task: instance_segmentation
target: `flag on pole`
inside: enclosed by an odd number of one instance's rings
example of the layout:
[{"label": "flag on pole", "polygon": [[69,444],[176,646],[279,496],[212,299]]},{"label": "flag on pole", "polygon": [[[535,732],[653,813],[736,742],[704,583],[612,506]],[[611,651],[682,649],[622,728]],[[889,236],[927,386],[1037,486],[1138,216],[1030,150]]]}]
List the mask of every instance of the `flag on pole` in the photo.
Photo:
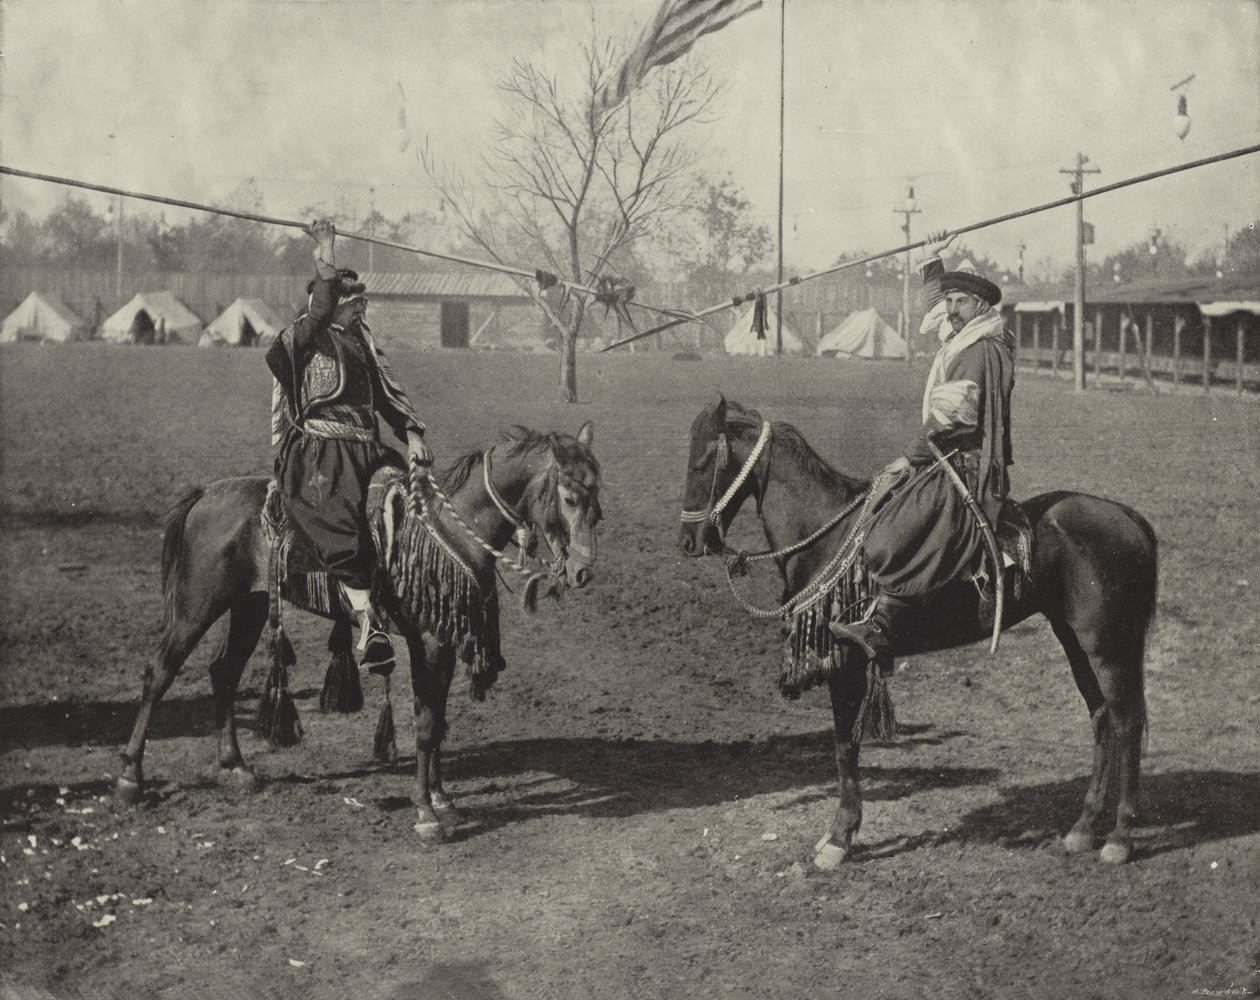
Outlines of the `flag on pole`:
[{"label": "flag on pole", "polygon": [[603,87],[597,99],[597,109],[603,111],[617,106],[639,85],[650,70],[668,64],[686,54],[702,35],[719,29],[746,13],[762,6],[762,0],[664,0],[654,19],[647,27],[616,76]]}]

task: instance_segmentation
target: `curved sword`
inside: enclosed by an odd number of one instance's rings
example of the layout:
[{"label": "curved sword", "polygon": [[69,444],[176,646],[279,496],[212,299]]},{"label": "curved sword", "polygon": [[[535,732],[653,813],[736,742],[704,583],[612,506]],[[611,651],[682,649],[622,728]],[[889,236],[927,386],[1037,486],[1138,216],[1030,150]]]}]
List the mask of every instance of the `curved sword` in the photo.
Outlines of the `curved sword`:
[{"label": "curved sword", "polygon": [[983,511],[956,470],[948,462],[935,443],[929,437],[927,444],[938,464],[942,465],[953,486],[959,492],[981,531],[988,555],[994,567],[995,611],[993,629],[989,651],[991,655],[997,653],[1003,620],[1005,588],[1002,558],[993,529]]}]

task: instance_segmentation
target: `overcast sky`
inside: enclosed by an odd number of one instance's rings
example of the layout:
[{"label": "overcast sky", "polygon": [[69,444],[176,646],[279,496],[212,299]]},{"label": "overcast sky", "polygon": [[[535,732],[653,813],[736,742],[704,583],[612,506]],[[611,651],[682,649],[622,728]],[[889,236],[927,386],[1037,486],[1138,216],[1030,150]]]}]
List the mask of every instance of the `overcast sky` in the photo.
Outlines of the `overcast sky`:
[{"label": "overcast sky", "polygon": [[[455,163],[479,150],[497,103],[494,85],[512,58],[528,59],[563,76],[573,66],[573,47],[592,32],[627,35],[651,18],[659,0],[508,2],[504,0],[137,0],[4,0],[0,161],[9,166],[201,201],[220,201],[248,177],[258,178],[270,213],[289,218],[313,203],[365,213],[371,200],[388,216],[437,205],[404,139],[427,134],[434,151]],[[801,267],[824,266],[846,251],[897,246],[906,184],[913,179],[922,213],[913,220],[915,239],[929,228],[959,226],[1064,196],[1078,150],[1103,170],[1095,185],[1260,142],[1260,7],[1248,0],[787,0],[785,255]],[[767,5],[698,43],[694,57],[710,62],[727,81],[719,120],[698,133],[714,174],[729,170],[770,225],[777,205],[779,1]],[[1260,217],[1260,154],[1099,197],[1085,206],[1102,254],[1144,238],[1154,225],[1195,252],[1222,245],[1225,231]],[[967,238],[979,249],[1010,263],[1023,242],[1029,264],[1048,256],[1071,260],[1073,210],[1065,208],[984,230]],[[6,205],[44,213],[64,194],[50,185],[4,178],[0,191]],[[1171,133],[1176,98],[1169,87],[1193,73],[1188,95],[1193,127],[1183,142]]]}]

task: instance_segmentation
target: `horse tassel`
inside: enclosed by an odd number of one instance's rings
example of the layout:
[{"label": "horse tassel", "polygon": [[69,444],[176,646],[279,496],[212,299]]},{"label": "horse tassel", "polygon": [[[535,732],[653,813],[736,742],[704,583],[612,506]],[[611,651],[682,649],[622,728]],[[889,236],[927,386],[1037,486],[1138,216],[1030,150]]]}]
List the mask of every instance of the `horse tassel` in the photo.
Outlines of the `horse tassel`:
[{"label": "horse tassel", "polygon": [[347,714],[357,712],[364,707],[364,698],[358,670],[352,651],[353,632],[350,623],[338,620],[334,625],[328,641],[328,648],[332,655],[326,673],[319,703],[321,711]]},{"label": "horse tassel", "polygon": [[390,764],[398,759],[398,752],[390,691],[390,677],[385,675],[383,691],[384,695],[374,736],[373,752],[376,759]]},{"label": "horse tassel", "polygon": [[298,712],[288,686],[288,668],[296,664],[296,653],[281,626],[273,631],[271,642],[272,667],[268,677],[258,711],[259,727],[272,747],[289,747],[300,743],[303,733]]},{"label": "horse tassel", "polygon": [[873,658],[868,664],[866,692],[853,731],[852,741],[859,744],[868,741],[886,742],[895,739],[897,728],[894,708],[886,679],[880,666]]}]

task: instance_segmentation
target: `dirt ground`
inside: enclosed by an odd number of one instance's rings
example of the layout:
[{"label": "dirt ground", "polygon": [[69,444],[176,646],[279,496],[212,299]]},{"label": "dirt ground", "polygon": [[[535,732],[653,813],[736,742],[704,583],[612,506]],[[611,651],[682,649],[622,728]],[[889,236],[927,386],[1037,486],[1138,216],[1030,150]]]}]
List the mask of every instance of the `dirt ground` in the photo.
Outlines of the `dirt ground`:
[{"label": "dirt ground", "polygon": [[[1260,407],[1227,394],[1072,391],[1051,377],[1021,373],[1016,392],[1016,494],[1066,487],[1112,496],[1144,511],[1161,537],[1161,607],[1147,662],[1151,722],[1135,860],[1117,869],[1062,852],[1059,840],[1079,811],[1090,761],[1089,723],[1060,648],[1040,619],[1008,631],[995,659],[978,646],[901,662],[891,682],[903,735],[863,751],[866,812],[857,856],[835,873],[817,873],[809,861],[834,807],[829,708],[821,691],[790,703],[777,696],[778,629],[737,609],[717,561],[683,559],[675,546],[689,422],[716,390],[797,427],[839,469],[867,476],[900,450],[913,426],[924,369],[786,359],[674,362],[666,355],[583,358],[581,405],[555,404],[555,359],[442,351],[394,357],[431,427],[440,462],[488,440],[509,423],[568,430],[594,419],[606,517],[595,583],[526,618],[505,594],[504,647],[510,666],[484,704],[468,701],[462,677],[453,692],[448,778],[467,819],[449,845],[423,847],[412,832],[410,713],[399,712],[401,760],[387,767],[370,756],[378,690],[355,717],[319,714],[327,624],[296,612],[287,617],[300,658],[293,681],[307,737],[297,748],[273,752],[250,729],[266,667],[261,652],[251,661],[239,705],[244,753],[266,783],[253,795],[217,783],[206,665],[216,635],[203,642],[159,710],[146,761],[150,798],[135,811],[114,812],[109,797],[161,612],[157,566],[161,514],[191,483],[269,468],[264,370],[256,352],[20,346],[0,350],[3,448],[0,631],[0,997],[571,998],[1163,998],[1260,993],[1256,898],[1260,813],[1256,486]],[[751,597],[772,604],[774,581],[754,579]],[[736,541],[756,544],[755,519],[744,514]],[[408,704],[405,670],[397,672],[395,706]]]}]

